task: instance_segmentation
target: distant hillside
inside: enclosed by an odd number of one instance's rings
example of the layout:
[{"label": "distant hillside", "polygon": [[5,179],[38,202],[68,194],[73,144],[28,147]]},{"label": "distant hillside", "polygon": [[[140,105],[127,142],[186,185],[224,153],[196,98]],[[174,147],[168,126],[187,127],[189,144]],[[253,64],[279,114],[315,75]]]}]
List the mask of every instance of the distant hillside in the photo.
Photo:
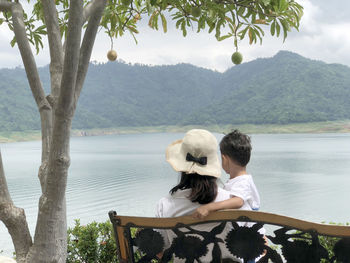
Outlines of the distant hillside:
[{"label": "distant hillside", "polygon": [[209,120],[213,123],[222,124],[232,123],[237,124],[247,123],[260,124],[281,124],[349,119],[350,113],[350,68],[339,64],[327,64],[323,62],[311,60],[290,52],[282,51],[272,58],[260,59],[231,68],[222,75],[220,83],[220,91],[221,97],[209,105],[186,119],[184,123],[199,124]]},{"label": "distant hillside", "polygon": [[[291,52],[282,51],[271,58],[259,59],[232,68],[223,73],[213,71],[186,64],[181,64],[170,66],[157,66],[133,65],[122,63],[91,64],[89,70],[73,124],[73,128],[103,128],[125,126],[179,125],[196,124],[240,124],[245,123],[266,124],[307,122],[348,119],[350,115],[350,68],[339,64],[329,64],[304,58]],[[0,131],[40,129],[38,114],[23,69],[0,69]],[[48,91],[49,85],[48,66],[40,69],[43,84]]]}]

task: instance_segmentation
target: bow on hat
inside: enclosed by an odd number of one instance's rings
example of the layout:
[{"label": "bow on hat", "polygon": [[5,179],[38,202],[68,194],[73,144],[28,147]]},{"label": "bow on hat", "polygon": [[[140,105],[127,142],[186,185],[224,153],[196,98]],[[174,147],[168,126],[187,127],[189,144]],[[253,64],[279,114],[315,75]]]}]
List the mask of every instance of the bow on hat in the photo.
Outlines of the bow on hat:
[{"label": "bow on hat", "polygon": [[207,163],[207,157],[195,157],[189,153],[187,153],[186,157],[186,161],[191,161],[202,165],[206,165]]}]

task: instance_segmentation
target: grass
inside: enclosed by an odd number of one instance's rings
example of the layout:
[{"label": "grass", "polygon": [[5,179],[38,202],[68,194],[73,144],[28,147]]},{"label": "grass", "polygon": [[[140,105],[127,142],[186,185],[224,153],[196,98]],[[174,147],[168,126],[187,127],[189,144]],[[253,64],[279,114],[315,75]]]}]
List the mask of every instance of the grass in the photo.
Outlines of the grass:
[{"label": "grass", "polygon": [[39,131],[15,131],[11,132],[7,131],[5,132],[0,132],[0,143],[16,142],[27,141],[40,140],[41,138],[41,132]]},{"label": "grass", "polygon": [[[256,125],[252,124],[232,125],[224,125],[194,126],[195,125],[187,126],[157,126],[135,127],[103,128],[80,130],[72,130],[72,136],[93,136],[102,135],[123,134],[146,133],[171,132],[185,132],[194,128],[200,128],[207,129],[213,132],[222,133],[227,133],[234,129],[238,129],[243,132],[251,134],[276,133],[346,133],[350,132],[350,120],[345,120],[341,121],[330,121],[324,122],[302,123],[287,124],[283,125],[275,124],[266,124]],[[21,132],[15,131],[13,132],[0,132],[0,143],[40,140],[41,139],[41,135],[40,131],[25,131]]]}]

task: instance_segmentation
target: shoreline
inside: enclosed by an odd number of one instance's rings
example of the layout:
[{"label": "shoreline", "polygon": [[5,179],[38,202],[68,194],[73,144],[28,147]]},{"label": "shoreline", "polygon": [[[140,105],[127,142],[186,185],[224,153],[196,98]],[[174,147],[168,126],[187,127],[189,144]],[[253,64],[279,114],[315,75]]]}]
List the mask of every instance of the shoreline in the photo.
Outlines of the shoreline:
[{"label": "shoreline", "polygon": [[[227,125],[199,125],[177,126],[150,126],[130,127],[108,128],[82,129],[73,129],[71,133],[71,137],[96,136],[123,134],[157,133],[163,132],[167,133],[180,132],[185,132],[191,129],[198,128],[206,129],[218,133],[227,133],[234,129],[238,129],[244,133],[253,134],[272,134],[315,133],[350,133],[350,120],[343,120],[341,121],[313,122],[307,123],[279,124],[249,124]],[[0,132],[0,143],[18,142],[40,140],[41,138],[41,131],[14,131],[12,132]]]}]

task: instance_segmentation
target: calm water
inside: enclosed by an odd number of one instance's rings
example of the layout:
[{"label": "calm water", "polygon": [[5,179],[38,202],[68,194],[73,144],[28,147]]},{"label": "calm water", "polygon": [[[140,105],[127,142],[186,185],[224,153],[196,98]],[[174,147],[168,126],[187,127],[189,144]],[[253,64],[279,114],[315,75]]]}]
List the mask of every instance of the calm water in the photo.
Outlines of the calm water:
[{"label": "calm water", "polygon": [[[123,215],[153,216],[156,202],[177,182],[178,176],[165,161],[165,149],[168,144],[177,139],[182,138],[183,134],[162,133],[156,134],[121,135],[71,138],[71,164],[67,190],[67,201],[68,225],[73,226],[75,218],[80,218],[83,224],[93,221],[107,221],[108,211],[112,209]],[[318,222],[326,221],[343,222],[350,222],[350,191],[350,134],[289,134],[287,135],[252,135],[253,151],[249,171],[253,176],[260,193],[262,201],[261,211],[267,211]],[[7,180],[13,200],[17,206],[25,208],[30,227],[33,234],[37,213],[37,204],[40,193],[40,186],[36,176],[40,161],[41,149],[40,142],[24,142],[22,143],[0,144]],[[0,222],[0,251],[4,250],[4,255],[11,255],[12,247],[10,238],[4,226]],[[219,141],[223,135],[217,135]],[[228,176],[223,176],[224,182]]]}]

